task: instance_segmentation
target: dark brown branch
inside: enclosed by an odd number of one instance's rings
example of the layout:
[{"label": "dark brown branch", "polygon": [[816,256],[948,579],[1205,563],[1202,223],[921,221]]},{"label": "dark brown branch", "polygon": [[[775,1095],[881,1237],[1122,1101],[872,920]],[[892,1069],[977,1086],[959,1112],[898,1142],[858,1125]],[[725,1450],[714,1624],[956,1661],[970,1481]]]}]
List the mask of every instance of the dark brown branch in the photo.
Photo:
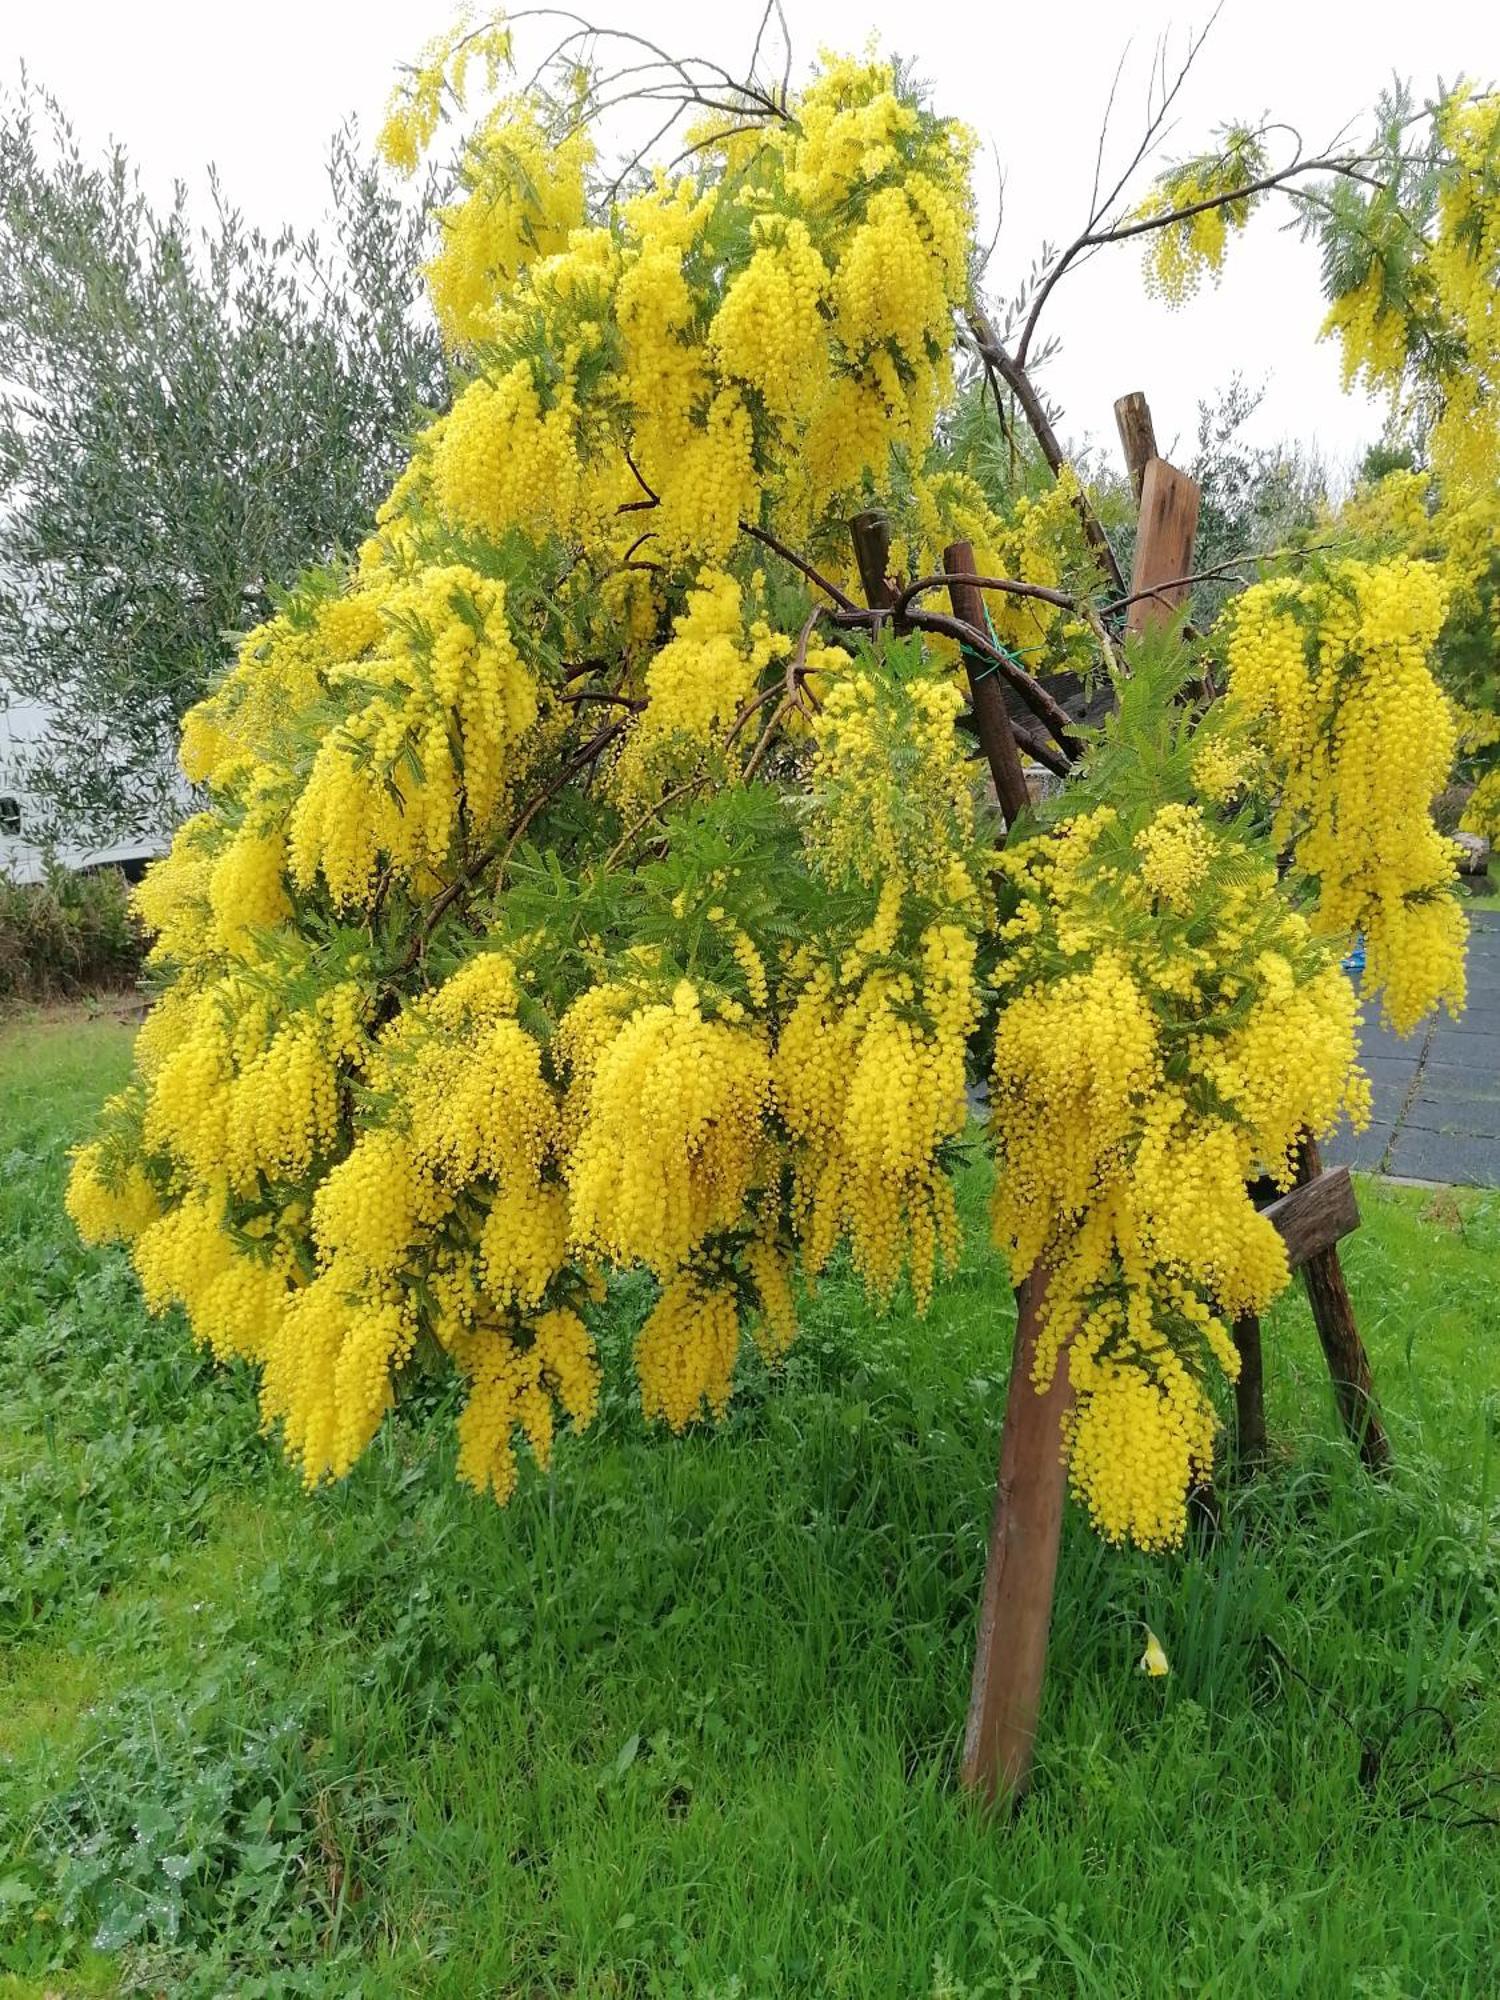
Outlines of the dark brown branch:
[{"label": "dark brown branch", "polygon": [[660,505],[660,498],[651,487],[640,471],[627,447],[623,451],[626,464],[646,497],[640,501],[623,504],[617,511],[622,512],[636,511]]},{"label": "dark brown branch", "polygon": [[[1119,77],[1118,71],[1106,105],[1085,235],[1096,228],[1101,216],[1110,210],[1162,136],[1166,119],[1223,10],[1225,0],[1218,0],[1206,22],[1196,34],[1189,33],[1186,53],[1174,79],[1167,81],[1167,37],[1158,38],[1147,100],[1147,123],[1132,157],[1101,201],[1099,194],[1104,144]],[[1049,276],[1033,305],[1016,350],[1019,363],[1024,369],[1030,353],[1032,339],[1042,306],[1056,279],[1056,273]],[[1064,262],[1070,262],[1080,247],[1075,243],[1064,255]],[[1159,88],[1160,102],[1154,102]]]},{"label": "dark brown branch", "polygon": [[1060,777],[1067,777],[1073,769],[1073,763],[1067,753],[1030,725],[1012,715],[1010,719],[1011,730],[1019,747],[1035,762]]},{"label": "dark brown branch", "polygon": [[1049,587],[1033,584],[1020,580],[987,576],[938,574],[916,579],[900,592],[893,607],[893,616],[899,622],[905,617],[912,601],[929,590],[948,587],[955,583],[966,584],[982,590],[990,589],[1025,598],[1036,599],[1069,611],[1076,610],[1076,601],[1072,596]]},{"label": "dark brown branch", "polygon": [[[569,8],[541,6],[520,9],[508,15],[509,25],[532,20],[551,20],[573,24],[571,29],[542,67],[546,68],[575,42],[593,43],[611,40],[645,51],[653,61],[623,66],[597,87],[607,89],[624,76],[660,68],[676,76],[690,103],[708,103],[695,70],[717,80],[713,86],[726,88],[769,116],[785,123],[792,123],[784,107],[750,81],[740,81],[721,65],[703,56],[676,58],[648,38],[633,31],[599,26]],[[454,45],[460,49],[485,30],[477,28]],[[592,85],[586,103],[594,96]]]},{"label": "dark brown branch", "polygon": [[1280,561],[1302,561],[1315,554],[1336,551],[1349,545],[1342,542],[1328,542],[1297,549],[1287,548],[1263,552],[1250,551],[1205,569],[1167,580],[1149,589],[1111,600],[1100,607],[1101,615],[1112,615],[1138,602],[1159,597],[1164,593],[1209,581],[1222,580],[1247,565]]},{"label": "dark brown branch", "polygon": [[1300,158],[1281,169],[1240,186],[1158,214],[1126,220],[1101,230],[1092,227],[1077,236],[1060,257],[1036,294],[1016,349],[1015,362],[1023,370],[1039,317],[1051,293],[1078,257],[1093,249],[1128,240],[1278,188],[1301,175],[1333,173],[1383,189],[1385,184],[1360,171],[1367,155],[1328,155],[1306,160]]},{"label": "dark brown branch", "polygon": [[820,573],[807,561],[770,532],[742,520],[739,524],[741,531],[771,550],[796,569],[809,581],[824,592],[842,612],[857,613],[861,610],[839,587]]},{"label": "dark brown branch", "polygon": [[[972,722],[987,762],[1007,833],[1030,807],[1031,797],[1002,688],[989,670],[979,664],[973,650],[966,650],[963,657],[969,686]],[[971,579],[975,555],[970,542],[962,540],[950,544],[943,552],[944,571],[950,575],[949,589],[952,612],[958,621],[978,628],[988,617],[977,586]]]},{"label": "dark brown branch", "polygon": [[[949,615],[915,608],[907,613],[904,624],[912,630],[931,632],[955,640],[998,668],[1033,713],[1042,721],[1070,759],[1079,756],[1081,747],[1073,733],[1072,721],[1060,704],[979,628]],[[841,628],[875,628],[892,614],[883,610],[855,607],[829,614],[831,623]]]},{"label": "dark brown branch", "polygon": [[[969,313],[969,330],[982,359],[995,369],[1013,393],[1054,476],[1060,475],[1066,460],[1052,424],[1029,376],[1004,349],[985,314],[975,306]],[[1124,593],[1126,583],[1109,539],[1091,504],[1080,486],[1075,501],[1086,538],[1102,562],[1116,590]]]},{"label": "dark brown branch", "polygon": [[802,689],[799,679],[805,671],[807,650],[812,632],[820,617],[825,615],[820,606],[810,613],[802,626],[796,645],[785,670],[782,697],[774,709],[744,769],[741,782],[747,784],[751,782],[764,759],[779,723],[788,710],[801,705]]},{"label": "dark brown branch", "polygon": [[561,765],[547,785],[528,803],[510,829],[502,850],[500,841],[492,842],[450,882],[429,907],[421,927],[394,976],[401,977],[415,966],[439,921],[460,897],[470,890],[487,868],[498,859],[501,875],[516,845],[537,814],[555,797],[571,779],[597,759],[628,725],[629,716],[622,716],[606,724]]},{"label": "dark brown branch", "polygon": [[617,706],[632,712],[640,712],[647,706],[644,699],[604,690],[587,689],[574,692],[562,692],[556,698],[561,704],[583,704],[591,702]]}]

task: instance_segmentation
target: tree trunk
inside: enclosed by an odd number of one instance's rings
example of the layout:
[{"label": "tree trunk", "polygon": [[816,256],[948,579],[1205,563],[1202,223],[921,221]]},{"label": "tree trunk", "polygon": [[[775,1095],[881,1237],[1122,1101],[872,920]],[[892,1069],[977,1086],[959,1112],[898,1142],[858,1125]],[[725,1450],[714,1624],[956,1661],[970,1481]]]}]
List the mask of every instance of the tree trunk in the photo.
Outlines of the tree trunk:
[{"label": "tree trunk", "polygon": [[1051,1386],[1039,1395],[1030,1381],[1046,1284],[1035,1274],[1019,1289],[1017,1327],[1004,1422],[961,1773],[963,1784],[990,1805],[1013,1804],[1029,1781],[1044,1678],[1066,1485],[1061,1426],[1072,1399],[1066,1348],[1059,1358]]}]

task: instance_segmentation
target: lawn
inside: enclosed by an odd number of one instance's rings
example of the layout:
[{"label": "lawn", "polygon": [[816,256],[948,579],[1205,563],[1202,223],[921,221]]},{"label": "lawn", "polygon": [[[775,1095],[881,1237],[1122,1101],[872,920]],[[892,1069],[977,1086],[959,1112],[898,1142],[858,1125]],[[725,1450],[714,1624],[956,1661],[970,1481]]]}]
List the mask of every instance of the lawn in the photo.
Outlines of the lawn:
[{"label": "lawn", "polygon": [[[966,1179],[967,1259],[926,1320],[874,1317],[848,1282],[826,1288],[779,1383],[750,1367],[728,1422],[676,1444],[649,1436],[623,1385],[634,1292],[619,1293],[608,1338],[615,1386],[599,1424],[501,1512],[455,1486],[446,1395],[415,1394],[346,1486],[307,1497],[258,1430],[251,1379],[201,1358],[180,1323],[145,1319],[123,1258],[79,1249],[58,1209],[67,1143],[127,1069],[129,1030],[107,1015],[0,1030],[0,1994],[657,1996],[970,2000],[997,1995],[1491,1996],[1500,1947],[1500,1786],[1468,1781],[1500,1759],[1500,1199],[1363,1189],[1366,1223],[1345,1258],[1400,1462],[1390,1482],[1372,1483],[1341,1440],[1304,1302],[1289,1295],[1266,1333],[1275,1464],[1253,1489],[1229,1489],[1218,1543],[1167,1561],[1112,1554],[1069,1518],[1034,1792],[1013,1824],[985,1823],[953,1785],[1011,1330],[1003,1283],[984,1236],[982,1169]],[[1136,1671],[1147,1622],[1173,1660],[1165,1681]]]}]

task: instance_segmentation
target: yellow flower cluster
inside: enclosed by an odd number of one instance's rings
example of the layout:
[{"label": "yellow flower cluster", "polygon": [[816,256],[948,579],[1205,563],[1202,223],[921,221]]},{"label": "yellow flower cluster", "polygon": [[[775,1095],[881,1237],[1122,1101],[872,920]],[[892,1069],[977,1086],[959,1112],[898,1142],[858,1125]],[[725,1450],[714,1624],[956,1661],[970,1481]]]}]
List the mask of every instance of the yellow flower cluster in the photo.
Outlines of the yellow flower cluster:
[{"label": "yellow flower cluster", "polygon": [[[819,717],[813,783],[819,805],[815,839],[822,864],[832,875],[846,872],[868,885],[887,884],[898,898],[903,885],[943,884],[974,842],[973,783],[964,764],[955,725],[964,703],[957,682],[926,669],[905,676],[879,671],[869,659],[831,682]],[[960,885],[958,899],[973,891]]]},{"label": "yellow flower cluster", "polygon": [[1340,341],[1342,386],[1347,392],[1362,381],[1374,393],[1389,392],[1401,379],[1408,355],[1408,330],[1405,315],[1388,301],[1384,265],[1377,255],[1360,283],[1334,299],[1323,322],[1321,338],[1336,338]]},{"label": "yellow flower cluster", "polygon": [[1474,832],[1489,838],[1494,842],[1500,842],[1500,768],[1492,768],[1484,774],[1476,784],[1466,807],[1463,820],[1464,830]]},{"label": "yellow flower cluster", "polygon": [[[141,1234],[160,1214],[160,1201],[138,1158],[118,1157],[103,1135],[76,1149],[66,1195],[66,1209],[80,1235],[90,1243],[127,1242]],[[136,1109],[123,1095],[108,1100],[100,1115],[105,1124]]]},{"label": "yellow flower cluster", "polygon": [[1452,479],[1437,481],[1431,473],[1399,470],[1357,490],[1318,531],[1345,539],[1370,556],[1408,555],[1433,565],[1441,574],[1447,609],[1435,652],[1434,668],[1456,707],[1461,778],[1475,782],[1462,824],[1475,833],[1500,835],[1500,720],[1495,707],[1500,681],[1495,664],[1500,656],[1500,487],[1493,479],[1471,486]]},{"label": "yellow flower cluster", "polygon": [[688,1269],[673,1275],[636,1337],[635,1362],[642,1389],[642,1406],[647,1417],[661,1417],[673,1431],[681,1431],[704,1410],[720,1418],[727,1408],[739,1345],[739,1312],[733,1289]]},{"label": "yellow flower cluster", "polygon": [[1017,1283],[1039,1267],[1047,1281],[1035,1381],[1044,1388],[1065,1353],[1077,1399],[1067,1438],[1072,1482],[1103,1535],[1157,1548],[1180,1539],[1190,1478],[1211,1461],[1215,1417],[1203,1383],[1206,1361],[1237,1372],[1228,1321],[1265,1307],[1287,1278],[1278,1235],[1250,1201],[1246,1183],[1262,1170],[1286,1186],[1299,1134],[1324,1131],[1344,1109],[1364,1115],[1366,1090],[1354,1067],[1356,1016],[1352,990],[1278,891],[1274,866],[1234,824],[1217,824],[1183,801],[1164,800],[1143,816],[1100,805],[1000,857],[1014,907],[1005,927],[990,1109],[997,1172],[993,1222]]},{"label": "yellow flower cluster", "polygon": [[437,129],[447,101],[463,109],[470,69],[477,63],[483,67],[486,88],[492,91],[502,70],[510,65],[511,37],[503,18],[478,29],[471,29],[466,9],[451,29],[429,40],[418,61],[407,69],[392,94],[378,140],[380,153],[402,172],[414,171]]},{"label": "yellow flower cluster", "polygon": [[518,1474],[513,1434],[521,1430],[540,1466],[549,1463],[554,1435],[554,1404],[560,1405],[580,1432],[587,1427],[596,1413],[601,1373],[594,1344],[582,1319],[568,1308],[541,1313],[531,1324],[529,1342],[523,1343],[500,1330],[479,1337],[465,1362],[469,1383],[467,1399],[457,1425],[459,1443],[458,1476],[473,1488],[504,1503],[515,1489]]},{"label": "yellow flower cluster", "polygon": [[593,1064],[587,1112],[567,1164],[574,1240],[623,1264],[642,1262],[664,1278],[687,1260],[712,1232],[731,1230],[740,1219],[761,1162],[763,1118],[768,1107],[770,1065],[765,1036],[752,1027],[704,1018],[695,988],[684,980],[667,1003],[644,1007],[630,1014]]},{"label": "yellow flower cluster", "polygon": [[951,1266],[958,1256],[957,1224],[944,1150],[962,1134],[968,1115],[964,1088],[966,1041],[979,1012],[974,939],[960,924],[934,924],[920,938],[916,972],[860,971],[862,954],[845,966],[842,981],[826,970],[813,971],[779,1038],[774,1071],[776,1102],[792,1141],[793,1208],[806,1264],[820,1270],[840,1237],[847,1236],[857,1271],[877,1296],[889,1295],[908,1266],[919,1309],[930,1297],[939,1252]]},{"label": "yellow flower cluster", "polygon": [[506,588],[459,564],[426,568],[410,582],[393,582],[383,601],[386,639],[345,681],[354,697],[343,723],[323,737],[288,822],[288,865],[295,885],[306,890],[320,874],[335,904],[362,903],[383,866],[414,883],[430,878],[450,854],[461,804],[472,828],[488,827],[526,767],[523,747],[541,712],[536,680],[519,655],[506,616]]},{"label": "yellow flower cluster", "polygon": [[[465,199],[443,213],[444,247],[431,272],[435,307],[451,340],[515,358],[490,364],[428,436],[432,499],[454,525],[541,536],[611,528],[621,554],[646,528],[657,563],[723,564],[748,521],[765,520],[796,540],[847,508],[866,475],[883,476],[895,446],[923,448],[949,375],[953,315],[968,294],[969,137],[921,110],[886,63],[829,63],[784,118],[744,134],[727,125],[695,135],[696,176],[660,176],[592,226],[586,217],[589,146],[578,120],[550,127],[531,101],[505,100],[486,117],[465,156]],[[425,94],[422,79],[444,74],[441,49],[403,97],[402,132],[420,138],[443,91]],[[721,295],[707,312],[702,289],[711,270]],[[615,510],[650,500],[649,521]]]},{"label": "yellow flower cluster", "polygon": [[[793,641],[757,617],[747,624],[745,594],[735,576],[705,567],[687,594],[685,608],[673,621],[673,638],[651,657],[641,688],[647,705],[631,735],[614,774],[613,791],[625,806],[635,809],[700,766],[703,754],[726,730],[756,689],[767,666],[791,653]],[[741,731],[741,748],[754,742],[754,733]],[[759,576],[752,579],[752,592],[760,586]]]},{"label": "yellow flower cluster", "polygon": [[973,788],[954,725],[960,702],[954,683],[916,649],[888,648],[882,656],[864,655],[830,687],[816,726],[812,805],[804,832],[816,871],[845,892],[856,884],[873,903],[868,922],[835,953],[799,950],[789,968],[787,1011],[775,1050],[772,1081],[777,1110],[790,1142],[795,1227],[808,1268],[820,1269],[838,1240],[847,1236],[856,1268],[875,1294],[887,1295],[907,1268],[920,1307],[930,1295],[939,1256],[952,1264],[958,1249],[948,1153],[966,1125],[966,1050],[979,1013],[977,938],[987,914],[984,855],[976,840]]},{"label": "yellow flower cluster", "polygon": [[1362,931],[1367,939],[1366,994],[1379,994],[1394,1025],[1404,1033],[1441,1001],[1455,1012],[1463,1005],[1465,922],[1454,892],[1454,850],[1432,824],[1431,803],[1448,778],[1455,749],[1454,718],[1429,661],[1447,610],[1442,578],[1431,564],[1395,557],[1382,562],[1337,560],[1327,572],[1266,581],[1250,588],[1230,606],[1226,658],[1229,702],[1258,743],[1278,806],[1275,835],[1318,884],[1318,928],[1339,939]]},{"label": "yellow flower cluster", "polygon": [[1340,341],[1345,384],[1362,379],[1373,392],[1389,395],[1395,413],[1429,419],[1428,442],[1433,469],[1455,493],[1492,491],[1500,446],[1500,317],[1494,306],[1500,270],[1500,99],[1464,85],[1438,105],[1425,164],[1436,174],[1434,213],[1420,231],[1402,216],[1398,240],[1389,255],[1372,239],[1368,264],[1356,282],[1334,297],[1322,332]]},{"label": "yellow flower cluster", "polygon": [[709,347],[723,374],[755,390],[776,420],[789,423],[809,416],[824,391],[829,363],[828,342],[831,316],[824,312],[831,279],[804,220],[767,215],[752,221],[752,236],[757,246],[745,268],[732,281],[710,328]]},{"label": "yellow flower cluster", "polygon": [[1147,291],[1174,307],[1182,304],[1197,291],[1205,277],[1219,277],[1231,232],[1241,232],[1248,222],[1254,198],[1249,193],[1232,199],[1265,171],[1265,151],[1259,135],[1242,128],[1229,131],[1219,153],[1176,165],[1163,173],[1132,219],[1140,222],[1167,215],[1181,216],[1144,234],[1144,271]]},{"label": "yellow flower cluster", "polygon": [[1164,805],[1134,838],[1133,846],[1140,859],[1142,881],[1149,894],[1182,914],[1191,910],[1197,891],[1207,872],[1212,858],[1212,838],[1199,809],[1188,804]]},{"label": "yellow flower cluster", "polygon": [[465,145],[462,199],[437,211],[442,246],[426,271],[435,316],[449,346],[467,348],[491,336],[497,329],[496,305],[501,295],[529,264],[562,253],[572,232],[585,221],[586,175],[595,154],[588,128],[576,124],[560,132],[548,130],[533,105],[523,99],[500,105]]}]

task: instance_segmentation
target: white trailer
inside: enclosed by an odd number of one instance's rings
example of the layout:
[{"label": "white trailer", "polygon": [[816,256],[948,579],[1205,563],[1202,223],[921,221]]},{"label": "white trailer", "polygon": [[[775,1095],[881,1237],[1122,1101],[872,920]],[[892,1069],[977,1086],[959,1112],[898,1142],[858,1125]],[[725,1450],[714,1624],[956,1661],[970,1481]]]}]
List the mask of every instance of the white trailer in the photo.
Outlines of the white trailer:
[{"label": "white trailer", "polygon": [[[171,828],[150,829],[104,846],[62,839],[49,845],[41,838],[42,813],[40,802],[28,783],[28,763],[47,730],[49,710],[39,702],[6,695],[0,687],[0,873],[22,883],[42,880],[49,859],[63,867],[81,872],[108,865],[119,866],[131,880],[138,879],[148,862],[166,852],[171,840]],[[189,799],[184,785],[181,799],[185,809]]]}]

